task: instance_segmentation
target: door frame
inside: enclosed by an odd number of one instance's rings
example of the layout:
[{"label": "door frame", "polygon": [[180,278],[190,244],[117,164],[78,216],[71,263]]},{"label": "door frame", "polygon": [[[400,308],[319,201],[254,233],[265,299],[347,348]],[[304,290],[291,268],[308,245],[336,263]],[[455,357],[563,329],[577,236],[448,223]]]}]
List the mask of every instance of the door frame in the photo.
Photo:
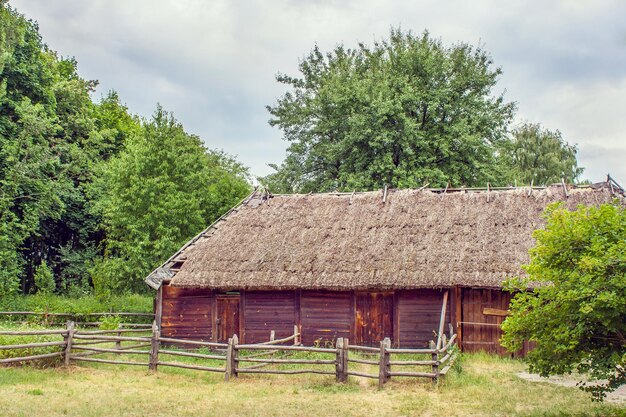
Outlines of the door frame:
[{"label": "door frame", "polygon": [[233,324],[237,331],[235,333],[239,336],[241,329],[241,315],[242,311],[241,300],[241,293],[214,293],[212,300],[213,324],[212,322],[213,334],[213,342],[219,342],[220,323],[217,323],[220,319],[218,315],[219,310],[218,305],[221,300],[237,300],[237,310],[238,320]]},{"label": "door frame", "polygon": [[[390,328],[386,333],[384,328],[380,329],[384,337],[389,337],[395,344],[396,330],[396,317],[397,313],[396,308],[396,296],[394,291],[372,290],[367,291],[352,291],[353,301],[352,327],[353,333],[351,336],[355,344],[368,345],[373,343],[377,343],[380,341],[371,341],[359,340],[358,335],[362,335],[362,329],[359,328],[357,317],[360,311],[359,309],[358,296],[367,296],[371,300],[372,294],[380,294],[381,296],[379,300],[382,304],[380,313],[384,315],[384,300],[386,297],[391,304],[389,311],[390,316],[389,321]],[[381,326],[384,324],[382,321]]]}]

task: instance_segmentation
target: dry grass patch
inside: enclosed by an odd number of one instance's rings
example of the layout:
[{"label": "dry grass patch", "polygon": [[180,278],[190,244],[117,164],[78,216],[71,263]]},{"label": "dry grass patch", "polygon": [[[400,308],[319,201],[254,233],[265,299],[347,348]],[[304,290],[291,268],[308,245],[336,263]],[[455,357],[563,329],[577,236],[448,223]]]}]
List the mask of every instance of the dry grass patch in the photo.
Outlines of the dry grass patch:
[{"label": "dry grass patch", "polygon": [[336,384],[332,377],[314,375],[278,376],[246,375],[228,383],[223,382],[223,375],[162,367],[157,374],[151,374],[142,368],[86,364],[68,369],[9,368],[0,370],[0,408],[3,416],[109,416],[113,415],[136,416],[320,416],[324,415],[359,416],[440,416],[589,415],[626,415],[625,408],[613,405],[591,403],[589,396],[576,389],[526,381],[514,375],[525,368],[520,362],[481,355],[471,355],[463,359],[462,370],[452,370],[438,388],[429,382],[396,378],[379,391],[373,381],[363,382],[353,376],[348,384]]}]

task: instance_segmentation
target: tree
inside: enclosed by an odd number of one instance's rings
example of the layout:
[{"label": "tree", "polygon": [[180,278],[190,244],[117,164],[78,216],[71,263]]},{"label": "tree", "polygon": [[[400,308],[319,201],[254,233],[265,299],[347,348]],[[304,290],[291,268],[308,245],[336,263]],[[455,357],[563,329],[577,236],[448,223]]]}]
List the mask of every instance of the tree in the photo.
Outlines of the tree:
[{"label": "tree", "polygon": [[54,275],[59,290],[65,291],[71,286],[89,287],[88,267],[99,254],[97,247],[103,236],[99,229],[100,219],[90,213],[90,203],[85,193],[99,164],[119,152],[128,136],[139,128],[139,121],[128,114],[115,93],[111,93],[98,104],[93,103],[90,96],[98,82],[83,79],[78,75],[76,59],[62,58],[44,44],[36,23],[29,21],[2,1],[0,5],[0,129],[0,295],[18,292],[28,293],[34,287],[34,273],[44,259]]},{"label": "tree", "polygon": [[570,183],[574,183],[582,173],[584,169],[579,167],[577,161],[577,149],[575,145],[571,145],[564,141],[561,134],[558,130],[553,132],[544,128],[539,124],[527,123],[512,131],[512,137],[510,141],[503,142],[501,149],[501,163],[508,168],[503,169],[511,183],[530,184],[543,185],[560,182],[563,178]]},{"label": "tree", "polygon": [[269,124],[279,127],[290,144],[285,161],[280,166],[272,165],[276,172],[261,180],[276,192],[347,190],[366,190],[378,188],[385,184],[397,187],[416,187],[428,182],[433,186],[444,186],[448,181],[458,185],[484,185],[494,177],[491,167],[495,158],[494,145],[503,140],[514,111],[514,104],[506,103],[502,95],[495,96],[491,93],[502,70],[492,67],[491,57],[481,48],[461,43],[448,48],[425,32],[420,36],[392,29],[389,39],[376,43],[371,48],[361,44],[355,49],[345,49],[342,45],[325,55],[316,47],[298,66],[302,77],[278,76],[277,81],[292,88],[273,105],[267,107],[272,116]]},{"label": "tree", "polygon": [[96,192],[94,209],[103,220],[106,237],[104,243],[104,258],[96,263],[92,271],[96,291],[101,294],[129,291],[146,292],[146,287],[142,280],[154,268],[164,261],[185,242],[199,232],[248,193],[247,170],[233,159],[222,153],[207,150],[198,137],[187,134],[174,118],[159,107],[150,122],[143,125],[139,133],[129,138],[123,151],[106,164],[94,184]]},{"label": "tree", "polygon": [[[504,333],[501,343],[511,351],[520,349],[524,340],[535,342],[536,346],[527,356],[531,371],[538,372],[543,376],[576,372],[608,381],[599,385],[583,385],[585,389],[591,391],[596,398],[626,382],[626,207],[617,202],[596,207],[580,207],[571,213],[561,205],[551,205],[546,212],[547,223],[545,228],[534,233],[536,245],[530,252],[530,263],[524,267],[528,277],[510,284],[519,291],[511,301],[510,309],[511,313],[502,326]],[[525,290],[530,285],[535,286],[531,292]]]},{"label": "tree", "polygon": [[56,287],[54,276],[52,272],[44,259],[41,263],[35,270],[34,275],[35,288],[39,294],[50,294],[55,291]]}]

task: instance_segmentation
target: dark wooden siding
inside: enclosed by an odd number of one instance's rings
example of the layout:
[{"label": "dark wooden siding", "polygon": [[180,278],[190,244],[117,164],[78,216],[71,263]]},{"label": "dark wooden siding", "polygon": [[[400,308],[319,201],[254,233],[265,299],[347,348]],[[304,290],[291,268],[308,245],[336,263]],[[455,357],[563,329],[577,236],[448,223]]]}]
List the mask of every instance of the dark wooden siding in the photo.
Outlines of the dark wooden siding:
[{"label": "dark wooden siding", "polygon": [[[421,290],[410,290],[398,291],[396,295],[396,313],[398,316],[395,323],[398,327],[396,334],[398,338],[397,344],[402,347],[412,347],[419,348],[428,347],[428,342],[436,339],[435,333],[438,331],[444,292],[443,290],[434,290],[425,289]],[[450,315],[450,299],[452,295],[450,291],[446,313],[446,322],[444,328],[446,335],[448,335],[448,326]]]},{"label": "dark wooden siding", "polygon": [[269,340],[271,330],[274,330],[276,339],[287,337],[293,334],[294,326],[296,323],[296,291],[246,291],[244,297],[244,333],[245,343],[255,343],[267,341]]},{"label": "dark wooden siding", "polygon": [[[501,316],[484,314],[484,308],[490,308],[504,310],[508,310],[511,295],[500,290],[480,289],[474,289],[464,288],[462,291],[462,323],[462,347],[464,351],[471,352],[482,350],[503,355],[508,353],[499,343],[502,332],[499,325],[504,321],[505,317]],[[481,323],[479,324],[468,324],[470,323]]]},{"label": "dark wooden siding", "polygon": [[300,300],[301,310],[301,321],[302,343],[310,346],[317,343],[322,344],[329,342],[332,343],[339,337],[349,338],[350,336],[354,313],[353,306],[353,293],[346,291],[342,292],[322,291],[302,291]]},{"label": "dark wooden siding", "polygon": [[215,317],[217,320],[214,327],[216,334],[216,342],[225,343],[234,335],[240,335],[240,298],[238,294],[215,294]]},{"label": "dark wooden siding", "polygon": [[358,292],[355,294],[356,300],[355,335],[353,335],[354,343],[358,345],[373,346],[380,346],[380,341],[388,337],[393,340],[394,333],[393,326],[394,297],[393,292]]},{"label": "dark wooden siding", "polygon": [[184,289],[163,285],[161,331],[163,336],[168,337],[208,341],[212,339],[212,294],[210,290],[204,289]]}]

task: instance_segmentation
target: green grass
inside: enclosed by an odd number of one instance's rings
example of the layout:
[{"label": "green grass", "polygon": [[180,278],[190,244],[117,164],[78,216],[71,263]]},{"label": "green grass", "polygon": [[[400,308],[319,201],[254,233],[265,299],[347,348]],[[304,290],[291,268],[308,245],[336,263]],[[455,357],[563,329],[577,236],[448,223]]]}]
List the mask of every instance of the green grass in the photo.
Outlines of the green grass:
[{"label": "green grass", "polygon": [[[322,416],[326,415],[359,416],[562,416],[626,416],[626,409],[615,405],[593,403],[588,395],[577,389],[522,380],[515,375],[526,367],[519,361],[480,354],[462,356],[461,360],[437,386],[426,380],[393,378],[381,391],[376,388],[376,381],[352,377],[347,384],[337,384],[332,376],[308,375],[243,375],[227,383],[223,381],[223,374],[162,367],[154,374],[141,367],[84,363],[68,368],[41,369],[32,367],[0,369],[0,408],[3,416],[106,416],[113,415],[136,416],[195,416],[199,415],[222,416]],[[223,362],[177,357],[176,361],[223,367]],[[290,357],[305,357],[302,352]],[[134,360],[147,360],[135,356]]]},{"label": "green grass", "polygon": [[138,312],[151,313],[153,308],[153,298],[148,296],[135,294],[115,296],[105,299],[101,299],[92,295],[86,295],[79,297],[74,297],[55,295],[40,295],[36,295],[5,297],[0,298],[0,311],[24,311],[47,312],[73,313],[78,315],[90,313],[115,312]]}]

